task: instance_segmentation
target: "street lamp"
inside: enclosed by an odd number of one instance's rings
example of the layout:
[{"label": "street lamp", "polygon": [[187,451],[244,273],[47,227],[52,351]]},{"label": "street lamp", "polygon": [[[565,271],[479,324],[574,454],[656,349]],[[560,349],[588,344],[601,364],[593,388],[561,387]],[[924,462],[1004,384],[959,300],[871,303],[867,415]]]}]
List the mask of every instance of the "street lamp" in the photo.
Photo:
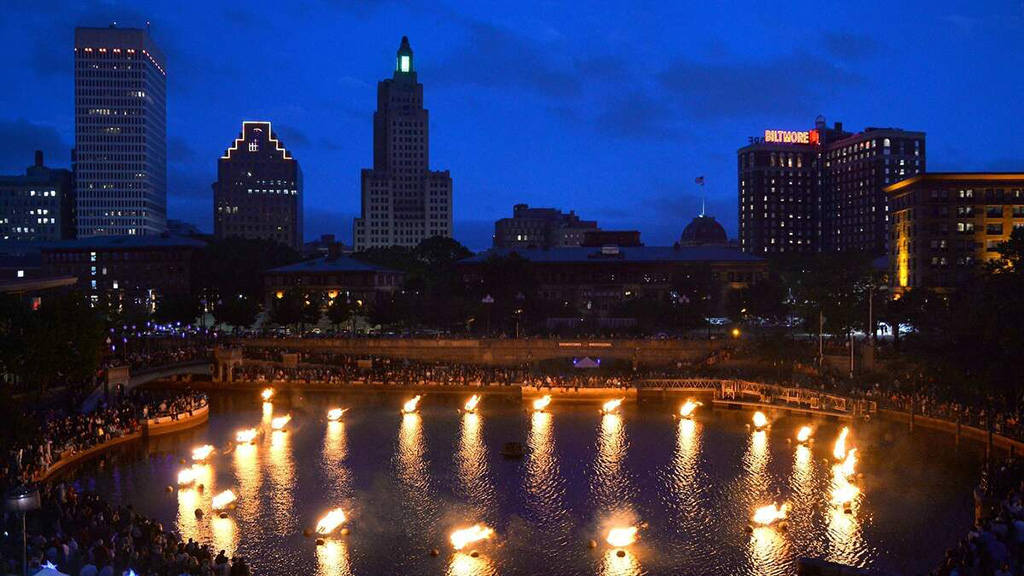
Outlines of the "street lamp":
[{"label": "street lamp", "polygon": [[489,293],[482,298],[481,302],[485,307],[487,318],[487,335],[491,334],[490,333],[490,309],[496,300],[492,297]]},{"label": "street lamp", "polygon": [[26,514],[31,511],[38,510],[41,506],[40,495],[38,489],[33,486],[24,485],[11,489],[5,494],[4,505],[5,509],[9,512],[16,513],[20,513],[22,520],[23,552],[23,575],[28,576],[27,567],[27,543]]}]

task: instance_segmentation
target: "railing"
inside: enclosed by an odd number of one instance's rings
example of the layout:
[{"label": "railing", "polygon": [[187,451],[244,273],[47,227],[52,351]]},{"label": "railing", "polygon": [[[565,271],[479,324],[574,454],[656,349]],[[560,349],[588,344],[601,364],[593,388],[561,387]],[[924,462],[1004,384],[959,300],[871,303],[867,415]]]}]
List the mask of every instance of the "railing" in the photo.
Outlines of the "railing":
[{"label": "railing", "polygon": [[723,401],[754,402],[759,404],[793,406],[811,410],[847,414],[853,416],[877,413],[877,404],[874,400],[859,399],[825,393],[811,389],[790,387],[740,380],[708,379],[696,379],[646,379],[637,383],[638,388],[654,388],[705,391],[713,391],[716,400]]}]

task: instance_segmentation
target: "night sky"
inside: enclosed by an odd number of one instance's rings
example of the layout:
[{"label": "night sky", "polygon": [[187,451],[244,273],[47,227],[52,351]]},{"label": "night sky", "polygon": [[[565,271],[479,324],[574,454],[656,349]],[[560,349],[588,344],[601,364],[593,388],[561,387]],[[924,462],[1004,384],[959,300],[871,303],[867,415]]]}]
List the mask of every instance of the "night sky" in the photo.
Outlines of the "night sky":
[{"label": "night sky", "polygon": [[5,0],[0,7],[0,173],[20,173],[40,147],[51,166],[68,166],[73,138],[73,28],[77,26],[142,26],[147,20],[168,61],[168,215],[212,230],[212,192],[217,160],[247,120],[268,120],[302,166],[305,179],[305,236],[334,233],[350,244],[352,218],[359,210],[360,169],[371,165],[376,82],[391,74],[401,35],[409,35],[431,120],[431,168],[450,170],[454,181],[455,237],[475,250],[489,247],[495,219],[509,215],[515,202],[573,210],[607,228],[639,228],[647,245],[671,244],[701,207],[701,193],[693,178],[706,174],[708,209],[736,236],[736,149],[767,128],[809,130],[818,114],[856,130],[868,126],[893,126],[927,132],[929,170],[1024,170],[1024,7],[1018,2],[885,1],[825,2],[608,2],[397,0],[200,2],[191,0],[152,2]]}]

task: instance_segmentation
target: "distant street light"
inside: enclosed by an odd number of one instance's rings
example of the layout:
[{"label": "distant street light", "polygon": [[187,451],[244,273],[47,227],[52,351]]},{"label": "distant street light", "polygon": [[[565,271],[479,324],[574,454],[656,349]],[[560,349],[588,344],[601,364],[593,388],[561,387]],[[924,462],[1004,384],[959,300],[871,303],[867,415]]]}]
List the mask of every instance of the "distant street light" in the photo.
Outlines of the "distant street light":
[{"label": "distant street light", "polygon": [[482,298],[481,302],[485,306],[487,319],[487,328],[486,335],[490,335],[490,311],[491,305],[493,305],[495,301],[493,297],[489,293]]}]

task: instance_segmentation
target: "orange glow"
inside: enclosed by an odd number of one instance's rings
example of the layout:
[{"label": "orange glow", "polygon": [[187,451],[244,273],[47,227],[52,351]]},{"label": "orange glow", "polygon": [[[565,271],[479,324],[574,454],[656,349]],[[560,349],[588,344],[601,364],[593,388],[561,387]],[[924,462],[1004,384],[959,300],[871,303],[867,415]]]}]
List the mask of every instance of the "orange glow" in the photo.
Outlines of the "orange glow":
[{"label": "orange glow", "polygon": [[333,408],[328,411],[327,416],[328,421],[334,422],[339,421],[347,409],[337,408]]},{"label": "orange glow", "polygon": [[189,468],[187,469],[183,469],[178,473],[177,478],[177,482],[179,486],[184,486],[193,484],[196,480],[198,475],[196,470]]},{"label": "orange glow", "polygon": [[334,531],[337,527],[346,522],[347,518],[344,512],[341,508],[335,508],[329,512],[322,518],[321,518],[316,527],[316,531],[318,534],[327,535]]},{"label": "orange glow", "polygon": [[413,413],[417,411],[419,403],[422,397],[418,395],[404,403],[402,411],[404,413]]},{"label": "orange glow", "polygon": [[222,510],[238,499],[232,490],[226,490],[218,494],[212,499],[211,506],[214,510]]},{"label": "orange glow", "polygon": [[846,458],[847,450],[846,440],[849,433],[848,427],[844,427],[841,431],[835,443],[833,453],[834,457],[838,460],[842,460]]},{"label": "orange glow", "polygon": [[273,430],[283,430],[285,426],[289,423],[291,419],[291,415],[284,415],[286,416],[277,417],[273,418],[271,422],[271,426]]},{"label": "orange glow", "polygon": [[773,502],[773,504],[761,507],[755,510],[752,520],[755,524],[762,525],[769,525],[786,518],[786,513],[788,508],[788,504],[784,503],[780,506],[776,506]]},{"label": "orange glow", "polygon": [[797,434],[797,438],[798,442],[803,443],[807,442],[811,438],[812,434],[812,428],[809,426],[804,426],[799,429]]},{"label": "orange glow", "polygon": [[473,412],[476,410],[477,406],[481,399],[480,395],[472,395],[466,403],[465,406],[465,410],[468,412]]},{"label": "orange glow", "polygon": [[257,435],[257,430],[254,428],[247,429],[241,430],[236,433],[236,442],[241,443],[248,444],[253,442]]},{"label": "orange glow", "polygon": [[696,408],[703,405],[701,402],[696,402],[692,400],[687,400],[680,409],[679,413],[681,417],[686,418],[691,418],[695,412]]},{"label": "orange glow", "polygon": [[272,388],[266,388],[261,392],[261,396],[264,401],[269,401],[274,396],[275,392]]},{"label": "orange glow", "polygon": [[199,446],[193,449],[192,454],[192,459],[195,461],[203,461],[207,459],[214,451],[214,446],[206,444],[208,445]]},{"label": "orange glow", "polygon": [[489,539],[494,535],[494,530],[482,524],[477,524],[468,528],[460,529],[453,532],[450,536],[450,540],[455,550],[461,550],[466,546],[473,543]]},{"label": "orange glow", "polygon": [[606,537],[606,542],[611,546],[619,548],[626,547],[632,545],[636,540],[638,528],[633,525],[628,527],[615,527],[610,529]]},{"label": "orange glow", "polygon": [[617,411],[620,407],[624,400],[620,398],[611,400],[603,404],[602,409],[602,413],[607,414],[611,414]]},{"label": "orange glow", "polygon": [[768,420],[764,413],[758,410],[753,416],[753,423],[756,428],[763,428],[768,424]]},{"label": "orange glow", "polygon": [[541,398],[533,401],[532,407],[536,411],[544,411],[551,403],[552,399],[550,395],[546,395]]}]

